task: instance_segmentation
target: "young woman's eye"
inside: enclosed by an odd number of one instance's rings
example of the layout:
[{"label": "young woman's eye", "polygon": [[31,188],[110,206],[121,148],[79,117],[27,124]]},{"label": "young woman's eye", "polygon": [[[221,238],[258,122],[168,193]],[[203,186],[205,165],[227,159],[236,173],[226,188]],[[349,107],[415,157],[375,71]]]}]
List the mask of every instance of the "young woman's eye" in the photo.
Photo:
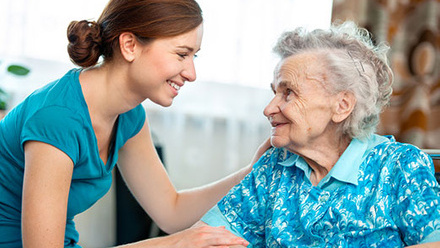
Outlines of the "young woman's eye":
[{"label": "young woman's eye", "polygon": [[178,53],[177,55],[183,59],[187,57],[189,55],[185,53]]}]

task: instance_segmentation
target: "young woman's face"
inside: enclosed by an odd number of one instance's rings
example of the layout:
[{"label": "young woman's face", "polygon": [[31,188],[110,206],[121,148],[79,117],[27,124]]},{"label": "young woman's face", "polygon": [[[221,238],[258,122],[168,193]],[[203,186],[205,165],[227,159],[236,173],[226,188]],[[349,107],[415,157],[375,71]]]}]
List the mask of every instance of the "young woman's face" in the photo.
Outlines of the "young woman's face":
[{"label": "young woman's face", "polygon": [[178,94],[181,87],[188,81],[193,82],[196,78],[196,74],[193,60],[196,54],[200,50],[203,33],[203,25],[201,24],[196,28],[186,33],[174,37],[157,39],[147,45],[144,46],[140,55],[133,63],[130,69],[129,75],[130,79],[132,91],[141,94],[141,98],[147,98],[159,105],[166,107],[171,105],[173,100]]}]

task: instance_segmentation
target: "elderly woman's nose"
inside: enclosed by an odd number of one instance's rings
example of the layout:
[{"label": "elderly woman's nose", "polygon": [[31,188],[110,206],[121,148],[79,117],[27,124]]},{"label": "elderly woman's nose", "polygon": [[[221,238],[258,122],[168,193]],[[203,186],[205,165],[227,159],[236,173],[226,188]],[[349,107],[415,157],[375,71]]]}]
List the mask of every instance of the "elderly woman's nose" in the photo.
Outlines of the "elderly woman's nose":
[{"label": "elderly woman's nose", "polygon": [[278,102],[276,98],[277,97],[274,97],[265,108],[263,112],[266,117],[270,117],[271,116],[279,111]]}]

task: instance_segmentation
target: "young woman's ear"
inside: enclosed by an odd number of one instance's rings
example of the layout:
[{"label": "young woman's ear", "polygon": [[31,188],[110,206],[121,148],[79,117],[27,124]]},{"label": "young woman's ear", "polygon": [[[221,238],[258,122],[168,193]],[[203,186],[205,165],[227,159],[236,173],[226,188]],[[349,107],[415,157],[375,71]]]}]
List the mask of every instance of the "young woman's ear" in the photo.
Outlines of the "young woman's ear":
[{"label": "young woman's ear", "polygon": [[135,59],[135,54],[137,46],[137,42],[136,37],[133,33],[127,32],[125,32],[119,35],[119,46],[121,53],[122,56],[126,61],[131,62]]},{"label": "young woman's ear", "polygon": [[337,96],[337,100],[335,103],[333,111],[333,115],[332,119],[335,123],[339,123],[346,119],[351,113],[353,110],[356,104],[356,99],[354,95],[350,92],[340,92]]}]

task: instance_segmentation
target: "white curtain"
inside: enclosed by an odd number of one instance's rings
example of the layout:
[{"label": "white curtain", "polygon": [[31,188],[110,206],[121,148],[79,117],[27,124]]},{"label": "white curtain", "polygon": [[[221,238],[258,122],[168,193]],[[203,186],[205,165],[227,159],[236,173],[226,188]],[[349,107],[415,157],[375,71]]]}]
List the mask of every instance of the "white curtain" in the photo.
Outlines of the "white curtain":
[{"label": "white curtain", "polygon": [[16,56],[58,61],[66,63],[70,63],[67,51],[67,39],[66,32],[68,24],[73,20],[92,19],[97,19],[106,4],[107,0],[91,0],[93,1],[81,0],[70,1],[62,0],[0,0],[0,31],[2,35],[0,37],[0,56]]},{"label": "white curtain", "polygon": [[277,61],[271,52],[277,38],[282,32],[300,26],[308,28],[325,28],[329,26],[331,18],[332,0],[326,0],[224,0],[220,1],[204,0],[198,0],[204,12],[204,23],[205,31],[200,56],[196,60],[199,78],[202,81],[247,85],[253,87],[263,87],[267,89],[272,77],[272,71]]},{"label": "white curtain", "polygon": [[[329,26],[332,0],[224,0],[220,1],[206,0],[198,0],[204,12],[204,39],[196,63],[198,78],[195,82],[186,84],[181,90],[172,107],[163,108],[146,101],[145,106],[155,142],[163,148],[165,165],[173,182],[179,189],[202,185],[220,178],[248,164],[257,147],[270,134],[269,124],[261,112],[272,96],[269,86],[276,60],[271,51],[274,44],[280,33],[298,26],[304,26],[308,28],[324,28]],[[66,50],[66,29],[70,20],[97,19],[107,0],[79,0],[71,1],[49,0],[0,0],[0,82],[0,86],[12,94],[11,107],[36,88],[64,74],[71,65]],[[81,235],[81,244],[85,247],[101,247],[113,245],[115,220],[107,214],[114,210],[114,199],[112,190],[104,199],[100,201],[90,210],[79,216],[77,226]],[[21,78],[9,75],[5,71],[7,66],[12,63],[24,65],[31,69],[31,74]]]}]

